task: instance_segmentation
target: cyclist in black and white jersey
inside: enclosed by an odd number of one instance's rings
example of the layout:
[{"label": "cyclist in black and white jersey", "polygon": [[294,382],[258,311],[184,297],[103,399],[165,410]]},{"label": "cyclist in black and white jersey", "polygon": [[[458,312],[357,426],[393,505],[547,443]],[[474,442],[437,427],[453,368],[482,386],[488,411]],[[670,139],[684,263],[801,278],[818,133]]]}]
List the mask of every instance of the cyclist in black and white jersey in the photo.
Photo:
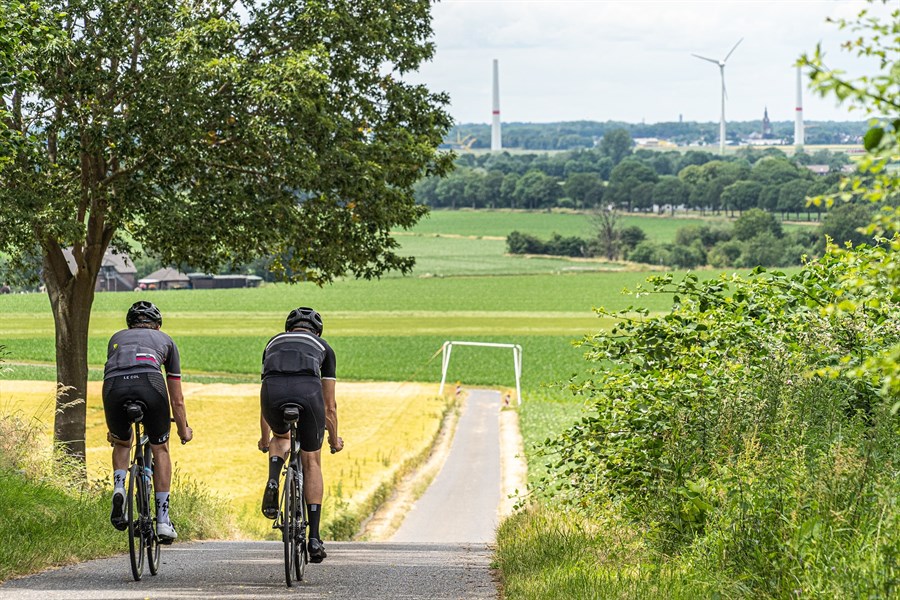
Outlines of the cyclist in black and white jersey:
[{"label": "cyclist in black and white jersey", "polygon": [[310,530],[308,548],[311,562],[320,563],[327,556],[320,535],[319,528],[324,487],[321,468],[321,450],[324,432],[327,428],[329,445],[334,453],[343,449],[343,441],[338,435],[337,411],[335,395],[336,373],[336,361],[334,351],[322,337],[323,322],[319,313],[309,307],[300,307],[290,312],[286,320],[285,331],[268,340],[262,359],[261,413],[259,449],[269,451],[269,473],[262,504],[262,513],[272,520],[277,516],[279,476],[290,448],[289,427],[284,421],[282,407],[286,404],[297,404],[304,407],[297,425],[304,479],[304,498],[307,504]]},{"label": "cyclist in black and white jersey", "polygon": [[[126,473],[128,468],[132,431],[124,406],[128,401],[144,404],[143,426],[149,438],[154,461],[153,475],[157,510],[157,533],[162,541],[172,541],[178,537],[169,517],[169,505],[172,468],[168,445],[170,430],[170,404],[180,440],[185,443],[192,439],[193,433],[187,422],[185,405],[181,385],[181,367],[178,349],[171,337],[160,331],[162,316],[157,307],[150,302],[140,301],[132,305],[126,315],[127,329],[117,332],[110,338],[104,372],[103,395],[104,411],[109,432],[108,439],[113,444],[112,457],[114,480],[111,521],[118,530],[127,529],[127,521],[124,514]],[[167,373],[164,381],[162,374],[162,368]]]}]

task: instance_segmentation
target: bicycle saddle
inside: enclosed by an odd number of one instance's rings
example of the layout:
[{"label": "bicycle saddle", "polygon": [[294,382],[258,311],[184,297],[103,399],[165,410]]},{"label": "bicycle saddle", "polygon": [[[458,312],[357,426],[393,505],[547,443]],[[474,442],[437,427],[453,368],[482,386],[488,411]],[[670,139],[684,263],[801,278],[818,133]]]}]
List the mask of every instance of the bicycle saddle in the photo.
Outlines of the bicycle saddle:
[{"label": "bicycle saddle", "polygon": [[144,408],[141,404],[135,403],[127,403],[125,406],[126,413],[130,421],[134,423],[142,421]]},{"label": "bicycle saddle", "polygon": [[302,409],[299,405],[289,404],[283,407],[284,422],[289,423],[295,423],[299,420],[299,415]]}]

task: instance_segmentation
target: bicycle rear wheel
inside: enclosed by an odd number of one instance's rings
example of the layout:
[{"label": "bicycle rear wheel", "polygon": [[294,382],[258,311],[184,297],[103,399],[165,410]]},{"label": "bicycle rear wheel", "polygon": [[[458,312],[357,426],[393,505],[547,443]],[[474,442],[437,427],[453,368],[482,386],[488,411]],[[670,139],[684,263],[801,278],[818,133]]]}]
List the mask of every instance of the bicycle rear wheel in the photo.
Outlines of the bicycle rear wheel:
[{"label": "bicycle rear wheel", "polygon": [[126,501],[127,507],[128,534],[130,561],[132,574],[135,581],[140,581],[143,571],[145,546],[142,540],[141,512],[139,504],[142,491],[142,474],[138,465],[133,463],[130,470]]},{"label": "bicycle rear wheel", "polygon": [[[156,530],[155,507],[155,497],[151,474],[151,478],[145,488],[146,492],[145,499],[145,510],[143,514],[144,525],[142,529],[145,544],[147,549],[148,563],[150,574],[155,576],[159,570],[161,545],[157,536]],[[152,464],[148,455],[145,459],[145,464]]]},{"label": "bicycle rear wheel", "polygon": [[305,567],[308,562],[307,534],[307,525],[306,504],[303,495],[303,477],[301,471],[294,480],[294,496],[297,500],[296,515],[297,513],[297,522],[295,534],[296,544],[295,543],[294,565],[296,580],[303,581]]},{"label": "bicycle rear wheel", "polygon": [[295,497],[293,490],[295,483],[295,476],[293,466],[287,468],[282,494],[283,539],[284,549],[284,563],[286,583],[287,587],[292,587],[293,569],[296,550],[296,527],[297,523],[296,516]]}]

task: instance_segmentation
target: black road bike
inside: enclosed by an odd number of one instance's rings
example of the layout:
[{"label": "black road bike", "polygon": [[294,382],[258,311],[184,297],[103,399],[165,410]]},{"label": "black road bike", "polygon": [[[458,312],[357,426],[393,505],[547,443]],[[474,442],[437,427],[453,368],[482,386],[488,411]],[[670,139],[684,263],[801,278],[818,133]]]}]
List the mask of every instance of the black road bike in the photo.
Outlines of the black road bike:
[{"label": "black road bike", "polygon": [[129,473],[126,502],[127,529],[128,533],[131,570],[135,581],[141,580],[146,557],[151,575],[157,575],[160,563],[160,540],[157,536],[153,488],[153,460],[148,436],[143,433],[141,425],[145,408],[142,404],[134,402],[125,403],[125,410],[129,420],[134,426],[134,453]]},{"label": "black road bike", "polygon": [[302,408],[298,405],[288,404],[283,407],[284,421],[290,425],[290,450],[288,459],[285,464],[280,505],[273,528],[281,530],[284,548],[284,569],[287,588],[291,587],[294,581],[302,581],[306,565],[309,561],[307,545],[307,511],[303,491],[303,472],[297,435],[297,424]]}]

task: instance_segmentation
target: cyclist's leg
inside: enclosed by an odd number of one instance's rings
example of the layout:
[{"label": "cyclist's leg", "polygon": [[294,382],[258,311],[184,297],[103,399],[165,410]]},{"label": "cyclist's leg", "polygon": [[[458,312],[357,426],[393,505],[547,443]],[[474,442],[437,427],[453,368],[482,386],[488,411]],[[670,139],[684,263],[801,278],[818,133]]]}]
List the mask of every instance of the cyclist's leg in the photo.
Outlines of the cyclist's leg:
[{"label": "cyclist's leg", "polygon": [[321,449],[324,437],[325,425],[324,403],[320,380],[306,380],[301,387],[301,403],[304,408],[298,427],[298,432],[301,448],[301,458],[304,474],[304,499],[307,505],[309,529],[309,556],[311,562],[320,563],[327,555],[321,540],[319,529],[324,487],[321,466]]},{"label": "cyclist's leg", "polygon": [[102,394],[106,421],[108,430],[108,440],[112,445],[111,459],[112,463],[114,488],[112,498],[112,507],[110,515],[111,522],[116,529],[123,530],[127,527],[124,510],[125,496],[125,483],[129,460],[131,437],[131,426],[125,414],[123,407],[125,397],[123,388],[115,379],[108,379],[104,381]]},{"label": "cyclist's leg", "polygon": [[177,535],[171,523],[170,512],[170,496],[172,469],[169,447],[169,438],[171,430],[170,408],[164,379],[161,373],[154,373],[141,374],[141,389],[142,401],[146,407],[144,419],[144,429],[148,437],[153,457],[153,480],[155,495],[157,530],[159,537],[168,541],[176,539]]},{"label": "cyclist's leg", "polygon": [[268,425],[273,436],[268,443],[268,473],[262,503],[262,513],[268,518],[275,519],[278,511],[279,483],[280,474],[290,450],[290,442],[289,425],[284,422],[282,409],[283,405],[291,401],[292,391],[291,378],[283,377],[277,377],[264,380],[261,387],[260,397],[261,415]]}]

